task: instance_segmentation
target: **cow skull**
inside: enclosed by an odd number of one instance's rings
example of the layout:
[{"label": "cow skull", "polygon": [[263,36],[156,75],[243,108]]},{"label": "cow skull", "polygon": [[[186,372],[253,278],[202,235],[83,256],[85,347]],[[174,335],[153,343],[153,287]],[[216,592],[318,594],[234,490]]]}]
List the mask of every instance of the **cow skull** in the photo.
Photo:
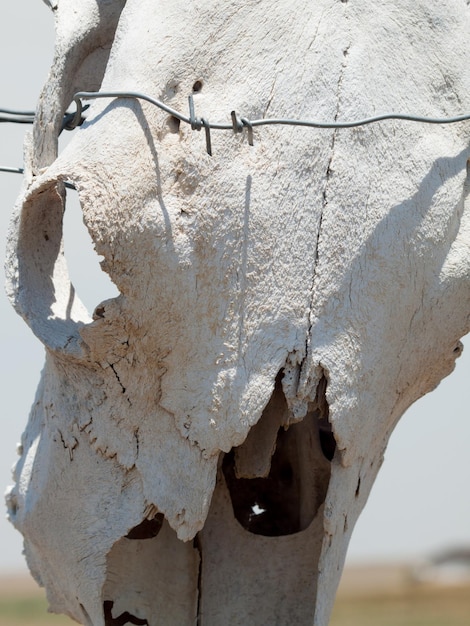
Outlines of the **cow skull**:
[{"label": "cow skull", "polygon": [[[51,608],[88,625],[137,624],[327,624],[351,532],[373,484],[391,432],[406,408],[450,373],[461,350],[460,337],[470,330],[470,213],[467,198],[468,124],[432,127],[396,121],[344,131],[267,127],[257,131],[253,148],[242,134],[213,132],[213,158],[206,154],[201,136],[145,101],[117,98],[96,100],[72,143],[57,157],[57,137],[64,112],[77,90],[140,91],[183,111],[191,93],[198,111],[209,120],[229,119],[233,108],[248,118],[287,117],[347,120],[390,111],[444,116],[470,109],[470,75],[467,50],[470,12],[466,2],[433,3],[407,0],[387,4],[330,0],[318,2],[182,2],[85,0],[52,2],[57,28],[56,57],[40,100],[34,132],[26,146],[26,180],[13,223],[7,267],[9,293],[13,304],[46,347],[46,362],[8,498],[10,519],[24,535],[26,556],[34,577],[46,588]],[[78,190],[86,225],[120,296],[98,304],[91,319],[70,284],[62,243],[65,180]]]}]

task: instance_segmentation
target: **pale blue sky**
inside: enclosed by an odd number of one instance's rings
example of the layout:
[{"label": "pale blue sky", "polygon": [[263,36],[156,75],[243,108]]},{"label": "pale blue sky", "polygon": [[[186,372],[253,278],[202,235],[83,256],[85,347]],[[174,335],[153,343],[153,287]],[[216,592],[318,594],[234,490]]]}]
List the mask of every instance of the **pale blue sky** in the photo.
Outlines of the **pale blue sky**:
[{"label": "pale blue sky", "polygon": [[[468,486],[470,475],[470,340],[466,340],[467,352],[458,362],[456,371],[431,394],[419,401],[404,417],[392,437],[384,465],[354,534],[349,553],[349,561],[367,560],[400,559],[426,555],[445,547],[470,543],[470,493]],[[0,24],[0,108],[33,109],[50,64],[53,42],[53,16],[41,0],[3,0]],[[1,348],[0,373],[2,399],[0,453],[0,487],[2,491],[10,481],[10,468],[15,460],[15,447],[25,425],[43,361],[43,348],[24,323],[14,312],[1,291],[0,296],[0,344]],[[83,257],[87,234],[81,224],[78,206],[72,201],[67,217],[66,248],[71,274],[78,292],[89,308],[110,294],[107,283],[101,279],[91,247]],[[21,537],[7,522],[3,512],[0,517],[0,572],[25,569],[21,548]],[[6,233],[10,213],[21,184],[21,176],[0,173],[0,253],[3,258]],[[26,127],[0,124],[0,165],[19,166],[22,161],[22,139]]]}]

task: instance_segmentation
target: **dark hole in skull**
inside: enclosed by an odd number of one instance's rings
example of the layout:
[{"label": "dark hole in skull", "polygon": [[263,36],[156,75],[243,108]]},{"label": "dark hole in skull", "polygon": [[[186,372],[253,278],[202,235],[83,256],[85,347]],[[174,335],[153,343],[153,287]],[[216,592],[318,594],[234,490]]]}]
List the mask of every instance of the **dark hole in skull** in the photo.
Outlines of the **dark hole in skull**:
[{"label": "dark hole in skull", "polygon": [[333,459],[336,449],[336,442],[329,417],[329,408],[326,396],[326,391],[328,382],[326,377],[324,374],[320,379],[317,388],[316,397],[314,402],[310,408],[313,412],[317,411],[318,419],[319,438],[322,451],[326,459],[330,461]]},{"label": "dark hole in skull", "polygon": [[104,601],[103,606],[104,615],[105,621],[105,626],[123,626],[127,624],[133,624],[139,626],[148,626],[148,620],[139,618],[126,611],[115,618],[112,615],[112,611],[114,603],[113,601]]},{"label": "dark hole in skull", "polygon": [[139,540],[153,538],[157,536],[161,529],[163,522],[164,518],[163,514],[159,513],[152,519],[145,519],[139,524],[130,530],[126,537],[128,539],[135,540]]},{"label": "dark hole in skull", "polygon": [[176,117],[172,115],[168,117],[167,122],[170,132],[175,134],[179,133],[180,127],[180,120]]},{"label": "dark hole in skull", "polygon": [[[260,420],[250,433],[245,443],[239,448],[233,449],[224,457],[222,466],[225,479],[230,495],[235,517],[244,529],[252,533],[267,536],[282,536],[296,533],[306,529],[313,520],[326,497],[331,471],[331,461],[334,455],[336,444],[328,417],[328,408],[323,396],[318,397],[303,420],[286,428],[283,426],[288,416],[288,410],[281,384],[282,376],[278,377],[273,395]],[[270,459],[270,465],[264,475],[253,475],[264,471],[249,461],[250,454],[271,454],[273,445],[269,441],[271,428],[281,424],[274,432],[275,449]],[[325,393],[326,383],[321,390],[319,384],[319,392]]]},{"label": "dark hole in skull", "polygon": [[330,461],[333,459],[336,449],[336,441],[333,434],[331,424],[327,419],[319,419],[319,438],[322,451],[326,459]]}]

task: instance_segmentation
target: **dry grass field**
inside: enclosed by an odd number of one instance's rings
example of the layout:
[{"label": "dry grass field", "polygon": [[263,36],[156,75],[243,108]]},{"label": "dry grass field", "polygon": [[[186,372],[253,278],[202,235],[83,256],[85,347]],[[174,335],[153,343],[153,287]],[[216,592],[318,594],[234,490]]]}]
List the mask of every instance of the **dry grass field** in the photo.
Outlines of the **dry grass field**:
[{"label": "dry grass field", "polygon": [[[470,585],[444,585],[418,584],[411,581],[409,568],[385,566],[383,567],[367,567],[348,568],[344,574],[331,620],[330,626],[470,626]],[[4,578],[0,580],[0,626],[72,626],[75,622],[65,617],[47,614],[47,605],[43,591],[38,588],[32,580]]]},{"label": "dry grass field", "polygon": [[381,567],[367,567],[347,568],[344,573],[329,626],[470,626],[470,583],[449,585],[428,583],[424,584],[413,581],[410,568],[405,566],[385,566]]},{"label": "dry grass field", "polygon": [[38,587],[32,579],[27,577],[2,577],[0,580],[0,626],[73,626],[75,622],[66,617],[53,615],[47,612],[47,604],[44,591]]}]

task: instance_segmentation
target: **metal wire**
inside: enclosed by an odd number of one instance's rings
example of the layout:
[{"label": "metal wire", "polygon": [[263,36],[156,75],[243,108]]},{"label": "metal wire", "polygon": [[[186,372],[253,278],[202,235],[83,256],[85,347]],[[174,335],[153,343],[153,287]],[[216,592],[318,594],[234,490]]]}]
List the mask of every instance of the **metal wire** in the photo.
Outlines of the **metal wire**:
[{"label": "metal wire", "polygon": [[127,98],[144,100],[156,106],[181,121],[190,125],[193,130],[200,130],[204,127],[206,134],[206,147],[208,154],[211,154],[211,145],[210,130],[232,130],[237,133],[247,127],[249,144],[253,146],[253,128],[258,126],[271,125],[286,125],[327,129],[343,129],[356,127],[393,119],[413,122],[439,125],[456,123],[470,120],[470,113],[452,117],[441,118],[427,117],[408,114],[390,113],[357,120],[342,122],[329,122],[283,118],[267,118],[251,120],[243,117],[239,117],[235,111],[231,111],[232,123],[213,123],[204,118],[198,118],[195,114],[193,95],[189,95],[189,117],[188,117],[159,100],[142,93],[130,91],[131,92],[79,92],[74,95],[73,100],[77,106],[75,115],[70,123],[70,127],[74,128],[82,118],[83,106],[82,100],[105,98]]},{"label": "metal wire", "polygon": [[34,116],[35,115],[35,111],[27,111],[29,112],[11,110],[11,109],[0,108],[0,113],[2,113],[16,115]]},{"label": "metal wire", "polygon": [[[0,108],[0,123],[4,122],[24,124],[33,124],[35,119],[35,111],[19,111]],[[76,112],[69,113],[65,113],[63,118],[60,133],[64,130],[72,130],[77,126],[82,124],[85,118],[83,118],[81,114],[77,122],[76,119]],[[89,105],[80,107],[82,112],[89,108]],[[73,120],[73,126],[70,125]]]},{"label": "metal wire", "polygon": [[[63,120],[61,130],[72,130],[84,122],[83,113],[90,105],[83,105],[83,100],[110,98],[126,98],[144,100],[154,105],[179,120],[191,126],[192,130],[205,130],[207,154],[212,155],[211,136],[211,130],[231,130],[236,133],[241,133],[246,128],[249,146],[253,146],[253,127],[269,125],[283,125],[318,128],[323,129],[342,129],[358,127],[387,120],[398,120],[437,125],[458,123],[470,120],[470,113],[444,118],[425,117],[416,115],[395,113],[390,113],[357,120],[341,122],[341,121],[328,122],[309,120],[301,120],[286,118],[265,118],[252,120],[239,116],[235,111],[231,111],[231,123],[218,122],[214,123],[196,116],[193,95],[188,96],[189,106],[189,117],[183,114],[161,101],[143,93],[131,91],[125,92],[108,91],[104,92],[87,92],[83,91],[75,94],[73,98],[77,110],[73,113],[65,113]],[[0,109],[0,122],[29,123],[34,123],[35,113]],[[23,173],[23,168],[0,167],[0,171],[19,173]],[[68,188],[75,188],[71,183],[65,183]]]},{"label": "metal wire", "polygon": [[34,122],[35,112],[25,112],[17,111],[6,109],[0,109],[0,123],[3,122],[23,123],[31,124]]},{"label": "metal wire", "polygon": [[[0,171],[2,172],[11,173],[24,174],[24,168],[17,168],[5,166],[0,166]],[[72,183],[65,181],[64,184],[66,188],[70,189],[75,190],[76,188]]]},{"label": "metal wire", "polygon": [[[35,119],[35,111],[18,111],[4,108],[0,108],[0,123],[4,122],[26,124],[33,124]],[[62,122],[60,133],[64,130],[72,130],[83,123],[85,119],[82,114],[85,110],[89,108],[89,104],[85,106],[81,106],[81,113],[77,119],[77,112],[65,113]],[[23,174],[25,169],[19,168],[4,166],[0,166],[0,172]],[[65,186],[71,189],[75,189],[75,187],[72,183],[64,182]],[[73,126],[71,124],[73,120]]]},{"label": "metal wire", "polygon": [[0,166],[0,171],[6,172],[9,173],[15,173],[22,174],[24,173],[24,169],[22,168],[17,168],[4,166]]}]

